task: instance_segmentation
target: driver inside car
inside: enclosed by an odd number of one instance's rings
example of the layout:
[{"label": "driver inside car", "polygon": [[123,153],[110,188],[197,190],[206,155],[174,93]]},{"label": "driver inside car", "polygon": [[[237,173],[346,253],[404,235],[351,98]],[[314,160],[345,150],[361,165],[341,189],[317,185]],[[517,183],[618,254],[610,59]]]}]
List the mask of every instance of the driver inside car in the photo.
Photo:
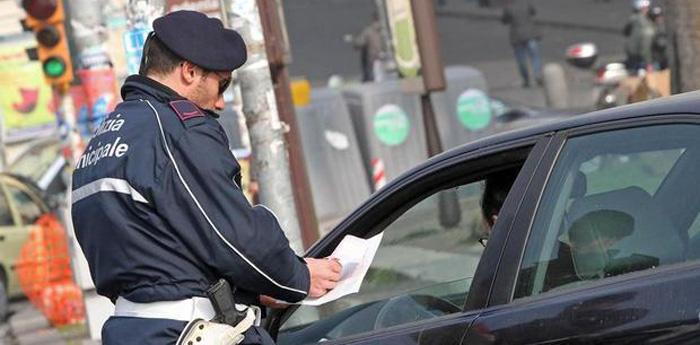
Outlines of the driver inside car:
[{"label": "driver inside car", "polygon": [[[498,215],[505,200],[519,172],[519,168],[514,168],[507,170],[499,171],[491,174],[486,177],[481,202],[481,208],[483,220],[486,228],[486,235],[479,238],[479,242],[485,247],[489,236],[498,219]],[[556,257],[552,258],[548,264],[543,288],[543,292],[581,279],[576,275],[572,255],[571,247],[567,244],[561,241],[557,241]],[[527,270],[521,273],[521,279],[523,279],[534,271]]]}]

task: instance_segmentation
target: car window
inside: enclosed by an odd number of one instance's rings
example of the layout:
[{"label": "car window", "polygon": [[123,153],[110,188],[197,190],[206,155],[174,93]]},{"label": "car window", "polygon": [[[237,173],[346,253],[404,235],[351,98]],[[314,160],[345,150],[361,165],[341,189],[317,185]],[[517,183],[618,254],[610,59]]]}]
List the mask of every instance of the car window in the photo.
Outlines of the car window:
[{"label": "car window", "polygon": [[[537,211],[521,264],[514,296],[518,298],[537,295],[552,290],[560,290],[615,276],[685,261],[692,259],[690,244],[691,228],[681,229],[678,222],[670,216],[667,205],[654,197],[664,185],[686,184],[695,187],[696,172],[700,165],[696,158],[700,147],[700,126],[686,125],[668,125],[636,128],[600,133],[572,138],[565,145],[549,179]],[[684,207],[686,215],[680,216],[691,221],[696,218],[698,207]],[[667,133],[679,134],[672,138]]]},{"label": "car window", "polygon": [[633,153],[602,153],[584,162],[579,166],[586,182],[586,196],[634,186],[642,189],[650,195],[654,195],[657,189],[674,164],[683,152],[682,148],[663,150],[656,150]]},{"label": "car window", "polygon": [[15,226],[11,211],[8,204],[5,194],[0,189],[0,226]]},{"label": "car window", "polygon": [[25,225],[32,224],[37,221],[42,214],[43,213],[41,208],[30,196],[26,191],[22,190],[16,186],[9,183],[6,187],[20,215],[23,224]]},{"label": "car window", "polygon": [[[308,339],[298,340],[300,332],[311,333],[309,325],[316,323],[314,327],[319,330],[312,342],[340,338],[360,333],[408,323],[461,311],[483,249],[477,238],[485,232],[480,211],[480,200],[483,188],[483,181],[477,181],[449,190],[447,196],[456,194],[456,205],[461,211],[461,217],[457,226],[447,227],[441,225],[440,198],[447,198],[440,192],[432,195],[413,206],[385,228],[380,246],[358,293],[347,296],[318,307],[302,306],[280,327],[279,344],[290,344],[307,343]],[[442,212],[442,217],[446,217],[447,213]]]}]

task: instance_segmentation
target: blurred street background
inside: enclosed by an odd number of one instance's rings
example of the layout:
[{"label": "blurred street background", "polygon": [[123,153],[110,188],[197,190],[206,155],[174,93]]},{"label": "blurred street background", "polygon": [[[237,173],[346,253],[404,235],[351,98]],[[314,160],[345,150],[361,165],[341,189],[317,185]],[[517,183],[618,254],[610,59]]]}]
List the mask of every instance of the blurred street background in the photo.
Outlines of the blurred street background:
[{"label": "blurred street background", "polygon": [[[496,133],[575,116],[582,113],[670,93],[669,74],[662,74],[658,84],[652,84],[652,67],[638,77],[629,75],[606,84],[608,63],[621,63],[626,59],[624,27],[633,11],[629,0],[531,0],[544,74],[538,76],[530,66],[530,80],[522,80],[509,36],[509,26],[502,22],[505,0],[433,0],[412,1],[435,13],[415,14],[408,34],[400,30],[401,8],[411,0],[98,0],[0,0],[0,245],[0,344],[98,344],[100,324],[110,313],[111,303],[97,295],[71,228],[68,205],[71,168],[102,119],[120,102],[119,87],[128,75],[137,73],[143,42],[153,19],[173,9],[194,9],[224,19],[225,25],[263,39],[266,52],[260,61],[270,64],[279,118],[291,128],[285,137],[290,155],[291,182],[299,227],[288,234],[296,251],[302,252],[384,184],[437,153]],[[226,108],[220,119],[229,137],[231,150],[242,163],[246,193],[252,202],[275,203],[266,192],[264,165],[255,159],[255,141],[249,138],[240,88],[248,81],[240,77],[225,94]],[[398,61],[396,56],[419,54],[419,65]],[[426,118],[435,118],[437,132],[426,131],[423,124]],[[589,58],[587,66],[574,66],[572,60]],[[673,91],[692,89],[688,79]],[[679,40],[684,23],[672,25]],[[425,26],[423,17],[436,19],[434,27]],[[426,41],[437,44],[435,51],[425,48]],[[37,9],[50,11],[46,16],[30,12]],[[664,9],[664,0],[652,3]]]},{"label": "blurred street background", "polygon": [[[522,89],[508,36],[508,28],[501,23],[501,7],[480,7],[476,0],[445,0],[445,5],[436,7],[444,65],[467,65],[475,67],[483,73],[487,81],[491,95],[519,104],[535,107],[547,106],[541,89]],[[292,75],[305,76],[315,84],[325,84],[330,76],[338,74],[350,79],[359,79],[360,66],[358,53],[352,50],[352,46],[342,40],[343,35],[359,33],[370,21],[376,9],[374,1],[332,0],[296,0],[286,2],[284,7],[294,61],[290,67]],[[545,62],[555,62],[565,65],[565,51],[568,46],[581,42],[594,42],[599,48],[601,61],[620,61],[624,59],[624,37],[621,30],[631,12],[630,1],[620,0],[605,1],[587,0],[536,0],[532,2],[538,11],[536,19],[542,26],[541,52]],[[583,107],[591,107],[593,100],[590,96],[593,79],[588,71],[581,71],[565,66],[573,82],[580,84],[580,93],[572,98]]]}]

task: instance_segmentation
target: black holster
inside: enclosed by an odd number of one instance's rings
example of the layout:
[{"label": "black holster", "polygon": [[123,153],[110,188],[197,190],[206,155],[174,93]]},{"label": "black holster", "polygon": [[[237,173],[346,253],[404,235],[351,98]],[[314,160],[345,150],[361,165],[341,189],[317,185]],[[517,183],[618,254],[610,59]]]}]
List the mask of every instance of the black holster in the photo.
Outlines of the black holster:
[{"label": "black holster", "polygon": [[211,321],[235,326],[246,317],[246,309],[241,310],[237,310],[234,298],[234,293],[235,289],[232,289],[229,283],[225,279],[221,279],[211,286],[209,288],[206,293],[213,306],[216,316]]}]

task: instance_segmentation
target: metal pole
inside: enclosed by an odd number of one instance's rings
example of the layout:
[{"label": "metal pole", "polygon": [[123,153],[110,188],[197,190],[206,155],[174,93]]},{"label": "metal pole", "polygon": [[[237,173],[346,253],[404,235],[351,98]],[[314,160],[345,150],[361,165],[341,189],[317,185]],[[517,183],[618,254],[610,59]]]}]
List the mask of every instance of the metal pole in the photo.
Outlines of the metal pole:
[{"label": "metal pole", "polygon": [[443,150],[440,136],[430,95],[434,91],[444,90],[446,86],[443,67],[438,34],[433,5],[433,1],[411,0],[416,30],[416,35],[418,47],[421,58],[421,72],[425,91],[421,96],[423,111],[423,116],[429,156],[433,156],[439,153]]},{"label": "metal pole", "polygon": [[165,8],[165,0],[128,0],[127,9],[127,15],[129,22],[131,28],[142,27],[148,28],[152,27],[152,21],[164,14]]},{"label": "metal pole", "polygon": [[248,62],[238,72],[243,103],[243,112],[246,118],[253,154],[252,169],[260,186],[260,201],[270,207],[276,213],[293,249],[300,255],[303,251],[303,244],[292,191],[287,149],[283,133],[289,130],[288,125],[280,121],[266,50],[265,39],[256,0],[227,0],[226,9],[231,27],[241,34],[248,47]]},{"label": "metal pole", "polygon": [[426,136],[427,148],[428,156],[431,157],[440,153],[444,150],[443,149],[435,116],[434,109],[430,95],[430,91],[421,95],[421,103],[422,107],[424,128]]},{"label": "metal pole", "polygon": [[301,229],[304,248],[310,247],[318,238],[319,228],[316,216],[309,178],[306,169],[304,156],[302,148],[300,134],[291,95],[288,71],[285,56],[285,42],[281,18],[279,18],[277,4],[272,0],[257,0],[261,13],[262,25],[266,41],[266,51],[270,60],[271,73],[280,119],[289,125],[290,129],[284,136],[288,144],[292,183],[295,187],[293,191],[295,203]]},{"label": "metal pole", "polygon": [[[439,130],[431,97],[431,92],[444,90],[446,86],[438,33],[433,1],[413,0],[411,1],[414,18],[418,48],[421,58],[421,68],[424,87],[425,92],[421,96],[421,101],[423,113],[423,118],[427,144],[428,155],[433,156],[443,151]],[[439,219],[441,225],[446,228],[456,227],[461,221],[461,210],[458,197],[454,188],[440,193],[438,201]]]},{"label": "metal pole", "polygon": [[381,30],[380,28],[383,43],[382,46],[382,65],[385,71],[385,75],[390,79],[397,78],[397,67],[395,62],[393,46],[389,26],[385,0],[375,0],[375,5],[381,26]]},{"label": "metal pole", "polygon": [[102,5],[99,1],[89,0],[72,0],[70,1],[65,1],[69,11],[70,37],[74,45],[75,50],[75,54],[78,58],[79,65],[75,66],[76,70],[82,68],[90,68],[100,66],[109,66],[110,57],[103,45],[105,38],[106,30],[103,24]]},{"label": "metal pole", "polygon": [[[233,83],[232,88],[233,95],[232,107],[237,115],[243,115],[243,110],[242,95],[239,78],[236,76]],[[252,152],[250,137],[244,116],[237,116],[238,122],[239,133],[241,140],[241,144],[243,148],[249,152]]]},{"label": "metal pole", "polygon": [[66,130],[66,143],[69,148],[70,154],[66,157],[65,157],[68,162],[69,166],[74,167],[79,158],[82,153],[81,137],[77,130],[75,109],[72,97],[70,96],[67,86],[59,90],[60,112],[62,114]]}]

